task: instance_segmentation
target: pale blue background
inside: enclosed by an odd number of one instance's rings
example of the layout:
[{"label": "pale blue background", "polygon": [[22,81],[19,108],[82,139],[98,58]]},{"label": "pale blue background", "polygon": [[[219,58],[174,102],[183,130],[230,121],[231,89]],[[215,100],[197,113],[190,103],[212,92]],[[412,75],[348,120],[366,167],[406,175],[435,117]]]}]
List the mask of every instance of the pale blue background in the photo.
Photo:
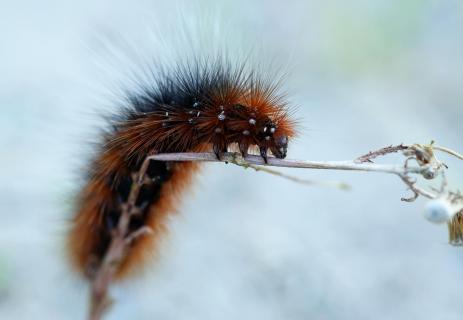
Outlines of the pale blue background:
[{"label": "pale blue background", "polygon": [[[232,26],[223,41],[238,51],[234,43],[246,44],[244,49],[261,48],[262,55],[272,57],[287,68],[286,88],[302,119],[301,136],[290,146],[289,157],[322,160],[351,159],[370,150],[394,143],[428,142],[433,139],[439,143],[462,151],[463,91],[463,4],[460,0],[328,1],[203,1],[193,9],[181,2],[66,1],[1,1],[0,10],[0,319],[83,319],[86,311],[86,286],[67,270],[62,245],[66,218],[71,215],[71,199],[77,187],[76,178],[89,152],[88,142],[98,122],[95,112],[111,106],[110,99],[106,99],[94,60],[106,60],[98,44],[105,33],[121,33],[155,56],[158,49],[144,33],[143,26],[156,25],[168,41],[171,33],[163,31],[164,21],[182,11],[186,20],[202,19],[207,14]],[[161,259],[150,266],[148,274],[114,288],[117,304],[107,319],[462,319],[463,250],[447,245],[446,227],[428,224],[421,216],[424,200],[409,204],[399,201],[408,192],[396,177],[377,174],[302,171],[286,171],[309,179],[347,181],[354,187],[350,193],[322,187],[305,187],[268,175],[221,164],[208,164],[170,226],[171,231],[163,246]],[[443,156],[451,168],[450,182],[453,187],[463,189],[462,163]]]}]

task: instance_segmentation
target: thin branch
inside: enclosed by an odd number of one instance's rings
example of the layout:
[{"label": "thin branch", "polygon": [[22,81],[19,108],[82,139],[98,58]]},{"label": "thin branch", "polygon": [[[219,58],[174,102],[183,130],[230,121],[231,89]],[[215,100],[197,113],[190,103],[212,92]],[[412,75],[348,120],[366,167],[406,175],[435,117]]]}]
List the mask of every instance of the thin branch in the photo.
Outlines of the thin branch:
[{"label": "thin branch", "polygon": [[150,228],[146,226],[132,232],[129,229],[131,218],[139,213],[140,209],[136,205],[136,201],[141,188],[145,181],[145,174],[149,164],[148,157],[143,163],[138,173],[133,175],[133,181],[127,202],[121,205],[121,213],[117,227],[111,232],[111,241],[108,249],[92,280],[91,285],[90,310],[89,315],[89,320],[100,320],[113,302],[108,293],[109,287],[121,262],[127,253],[130,243],[138,237],[151,232]]},{"label": "thin branch", "polygon": [[356,163],[353,161],[314,161],[300,160],[280,159],[272,157],[268,157],[268,161],[266,164],[261,156],[249,155],[243,158],[237,153],[224,153],[219,161],[214,153],[187,153],[168,153],[152,155],[148,159],[160,161],[192,161],[215,162],[227,162],[236,164],[241,166],[250,164],[266,166],[311,169],[327,169],[336,170],[355,171],[378,172],[394,174],[410,174],[408,173],[422,174],[429,166],[410,166],[406,168],[402,165],[382,165],[370,163]]},{"label": "thin branch", "polygon": [[449,154],[456,157],[457,158],[461,160],[463,160],[463,155],[449,148],[436,145],[433,145],[433,149],[441,151]]},{"label": "thin branch", "polygon": [[[249,155],[244,158],[238,153],[224,153],[219,160],[214,153],[174,153],[158,154],[148,157],[153,160],[164,161],[188,161],[229,162],[247,168],[249,167],[283,177],[289,180],[301,183],[307,183],[299,178],[291,176],[287,176],[282,173],[266,168],[265,166],[318,169],[344,170],[351,171],[381,172],[398,175],[414,194],[411,198],[402,198],[402,201],[412,202],[417,199],[419,195],[432,199],[437,198],[439,194],[444,194],[447,182],[443,170],[447,168],[444,164],[436,159],[433,152],[432,145],[424,145],[416,144],[409,146],[401,144],[394,146],[390,146],[373,151],[360,157],[353,161],[316,161],[279,159],[273,157],[269,157],[267,163],[259,156]],[[433,193],[422,188],[416,185],[416,181],[410,177],[410,174],[420,175],[426,179],[434,179],[441,172],[443,180],[441,193]],[[371,159],[399,151],[403,151],[407,158],[403,165],[385,165],[372,163]],[[415,160],[418,165],[412,166],[408,164],[410,160]],[[336,186],[341,188],[348,186],[337,183]]]},{"label": "thin branch", "polygon": [[401,144],[395,146],[391,145],[387,147],[382,148],[375,151],[371,151],[367,154],[361,156],[353,161],[357,163],[372,162],[372,159],[376,158],[380,156],[384,156],[384,155],[401,151],[405,150],[409,148],[410,147],[405,145]]},{"label": "thin branch", "polygon": [[420,195],[427,197],[425,198],[434,199],[438,197],[434,194],[417,186],[415,181],[412,180],[409,176],[403,175],[399,175],[399,176],[402,180],[410,189],[414,194],[412,197],[408,198],[401,198],[401,200],[407,202],[411,202],[415,201],[418,197]]},{"label": "thin branch", "polygon": [[335,181],[319,181],[300,178],[295,176],[286,174],[276,170],[271,169],[262,166],[250,164],[245,161],[241,161],[237,158],[234,164],[241,166],[245,168],[251,168],[257,171],[261,171],[276,176],[286,179],[293,182],[306,185],[317,186],[334,187],[343,190],[350,190],[351,186],[347,183]]},{"label": "thin branch", "polygon": [[[246,168],[250,167],[258,171],[262,171],[300,183],[309,184],[319,183],[284,174],[280,172],[267,168],[268,166],[293,168],[322,169],[387,173],[399,176],[414,194],[409,198],[402,198],[403,201],[412,202],[421,195],[428,198],[433,199],[445,196],[460,204],[463,200],[462,196],[458,193],[447,190],[447,181],[445,175],[446,166],[434,156],[433,149],[443,151],[463,160],[463,156],[453,150],[443,147],[431,145],[424,145],[416,144],[408,146],[402,144],[383,148],[368,153],[352,161],[326,161],[286,160],[269,157],[267,163],[259,156],[250,155],[244,158],[238,153],[224,153],[219,161],[214,153],[172,153],[158,154],[147,156],[138,172],[132,176],[133,181],[127,202],[121,205],[121,215],[116,229],[112,232],[110,245],[92,279],[91,292],[90,320],[100,320],[111,304],[111,300],[108,294],[109,287],[132,242],[137,238],[153,231],[146,225],[135,231],[129,229],[131,218],[139,213],[142,208],[135,205],[141,188],[147,181],[145,174],[151,160],[162,161],[194,161],[217,162],[229,162]],[[372,159],[402,150],[406,159],[402,165],[385,165],[372,163]],[[451,232],[451,243],[463,243],[463,213],[460,212],[456,218],[448,225]],[[441,175],[442,179],[441,190],[428,191],[416,185],[416,179],[412,178],[412,173],[430,180]],[[337,182],[336,187],[344,188],[348,186]],[[410,160],[414,160],[417,164],[413,166],[408,165]]]}]

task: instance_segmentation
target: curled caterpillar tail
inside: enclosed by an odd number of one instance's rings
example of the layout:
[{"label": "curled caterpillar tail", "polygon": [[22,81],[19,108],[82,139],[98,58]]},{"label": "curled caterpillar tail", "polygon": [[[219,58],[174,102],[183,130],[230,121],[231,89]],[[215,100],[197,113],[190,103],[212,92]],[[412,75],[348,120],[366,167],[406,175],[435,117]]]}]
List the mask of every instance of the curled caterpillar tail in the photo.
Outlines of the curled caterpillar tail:
[{"label": "curled caterpillar tail", "polygon": [[[214,61],[195,61],[179,65],[170,72],[152,80],[150,84],[139,88],[127,96],[125,108],[111,121],[111,130],[106,133],[97,156],[89,166],[88,179],[79,196],[78,206],[70,229],[68,245],[72,263],[80,273],[86,275],[99,266],[110,244],[112,231],[118,223],[121,213],[121,207],[127,200],[134,176],[149,153],[160,153],[213,150],[218,158],[231,147],[235,147],[245,156],[249,150],[256,150],[266,161],[268,153],[280,158],[285,158],[289,140],[294,134],[294,124],[289,115],[287,105],[278,92],[278,88],[275,84],[260,78],[252,72],[245,72],[243,66],[233,67],[221,58]],[[129,227],[131,233],[144,226],[150,227],[154,232],[137,238],[131,245],[118,267],[116,277],[120,279],[140,269],[144,264],[145,258],[155,251],[158,242],[163,233],[166,216],[176,210],[179,198],[199,166],[193,163],[157,162],[151,161],[146,174],[149,181],[142,186],[135,203],[141,213],[131,219]]]}]

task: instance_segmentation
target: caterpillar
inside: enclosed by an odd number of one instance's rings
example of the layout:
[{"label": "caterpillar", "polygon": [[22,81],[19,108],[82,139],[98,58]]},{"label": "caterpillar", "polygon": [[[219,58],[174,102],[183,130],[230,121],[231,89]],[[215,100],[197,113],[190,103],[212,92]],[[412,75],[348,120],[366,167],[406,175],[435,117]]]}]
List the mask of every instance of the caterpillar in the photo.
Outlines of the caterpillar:
[{"label": "caterpillar", "polygon": [[[123,107],[109,121],[109,129],[104,132],[97,154],[88,167],[87,179],[78,197],[77,204],[68,235],[68,247],[72,264],[81,275],[88,275],[90,269],[100,264],[111,240],[111,231],[117,224],[121,213],[120,206],[126,201],[132,184],[133,174],[138,171],[147,155],[153,153],[213,151],[219,159],[222,153],[231,150],[239,151],[244,157],[250,152],[258,152],[265,161],[270,153],[279,159],[286,156],[289,139],[295,135],[294,121],[284,95],[280,93],[280,83],[247,68],[245,64],[234,64],[224,58],[208,59],[197,58],[178,63],[169,70],[154,75],[149,84],[138,85],[136,89],[125,93]],[[182,194],[197,171],[199,164],[191,162],[167,162],[151,161],[146,173],[151,182],[142,186],[136,202],[142,213],[130,221],[130,230],[134,231],[147,225],[155,232],[137,238],[132,244],[116,272],[116,278],[121,279],[134,273],[146,264],[147,256],[155,250],[165,227],[166,217],[175,211]]]}]

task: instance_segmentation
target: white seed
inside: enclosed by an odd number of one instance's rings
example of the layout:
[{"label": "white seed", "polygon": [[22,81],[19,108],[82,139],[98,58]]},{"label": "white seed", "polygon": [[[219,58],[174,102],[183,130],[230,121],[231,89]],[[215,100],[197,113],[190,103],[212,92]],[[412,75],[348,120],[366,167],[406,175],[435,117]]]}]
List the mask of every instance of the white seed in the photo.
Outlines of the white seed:
[{"label": "white seed", "polygon": [[264,127],[263,131],[266,132],[267,131],[267,127]]},{"label": "white seed", "polygon": [[250,119],[249,120],[249,124],[254,125],[256,124],[256,120],[252,118]]},{"label": "white seed", "polygon": [[188,121],[191,125],[193,122],[193,118],[189,118]]},{"label": "white seed", "polygon": [[197,108],[201,105],[200,104],[199,102],[195,102],[193,105],[193,108]]},{"label": "white seed", "polygon": [[250,131],[249,130],[245,130],[241,133],[246,136],[250,134]]},{"label": "white seed", "polygon": [[222,129],[218,127],[217,128],[216,127],[214,131],[216,132],[214,133],[221,133],[222,131]]},{"label": "white seed", "polygon": [[439,199],[435,199],[431,200],[426,204],[425,209],[423,213],[424,217],[429,221],[433,223],[439,224],[444,223],[450,220],[455,214],[457,210],[455,210],[450,202],[445,199],[441,198]]},{"label": "white seed", "polygon": [[200,117],[199,116],[201,113],[199,110],[196,115],[196,117]]},{"label": "white seed", "polygon": [[165,116],[168,117],[169,116],[169,112],[165,112]]},{"label": "white seed", "polygon": [[270,130],[271,133],[274,133],[275,132],[275,128],[273,126]]},{"label": "white seed", "polygon": [[265,140],[269,141],[267,140],[270,140],[270,136],[266,136],[265,139]]}]

